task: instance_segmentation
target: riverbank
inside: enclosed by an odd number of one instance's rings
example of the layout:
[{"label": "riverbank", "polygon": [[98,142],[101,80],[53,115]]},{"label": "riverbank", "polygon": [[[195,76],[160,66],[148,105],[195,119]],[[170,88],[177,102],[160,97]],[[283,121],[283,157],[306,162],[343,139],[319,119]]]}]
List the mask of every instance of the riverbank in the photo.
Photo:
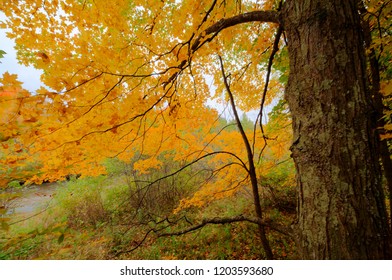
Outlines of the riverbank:
[{"label": "riverbank", "polygon": [[0,191],[0,207],[2,211],[1,217],[10,219],[10,221],[15,222],[16,220],[25,218],[30,216],[35,215],[44,209],[49,207],[50,204],[55,196],[60,184],[55,182],[39,185],[32,185],[27,187],[19,188],[7,189]]},{"label": "riverbank", "polygon": [[[201,212],[195,209],[184,218],[183,213],[172,214],[168,203],[152,204],[142,204],[138,199],[135,186],[127,184],[125,179],[120,176],[85,178],[50,186],[34,187],[23,191],[24,197],[19,198],[11,221],[7,221],[8,229],[0,232],[0,259],[171,259],[263,259],[261,242],[248,238],[256,234],[257,226],[251,223],[233,223],[211,226],[183,235],[168,237],[160,237],[158,233],[175,232],[189,227],[191,222],[198,223],[209,217],[221,217],[223,210],[233,216],[247,212],[251,203],[247,195],[243,193],[214,202]],[[273,232],[268,232],[276,256],[281,259],[292,258],[294,248],[291,240],[285,239]],[[154,211],[162,214],[158,217],[150,215],[152,206]],[[274,213],[276,221],[287,218]],[[144,195],[156,195],[155,191]],[[27,202],[26,206],[18,204]]]}]

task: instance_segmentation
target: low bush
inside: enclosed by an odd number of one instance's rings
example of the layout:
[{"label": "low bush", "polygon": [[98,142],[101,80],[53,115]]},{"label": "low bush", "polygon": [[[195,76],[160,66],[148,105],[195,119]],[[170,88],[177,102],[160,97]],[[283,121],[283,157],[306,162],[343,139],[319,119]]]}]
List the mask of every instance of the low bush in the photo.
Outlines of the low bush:
[{"label": "low bush", "polygon": [[109,217],[108,213],[105,209],[101,193],[102,189],[102,183],[105,177],[97,177],[91,178],[75,179],[65,183],[60,187],[55,199],[57,204],[58,211],[62,212],[70,227],[76,228],[83,226],[89,226],[96,227],[107,221]]}]

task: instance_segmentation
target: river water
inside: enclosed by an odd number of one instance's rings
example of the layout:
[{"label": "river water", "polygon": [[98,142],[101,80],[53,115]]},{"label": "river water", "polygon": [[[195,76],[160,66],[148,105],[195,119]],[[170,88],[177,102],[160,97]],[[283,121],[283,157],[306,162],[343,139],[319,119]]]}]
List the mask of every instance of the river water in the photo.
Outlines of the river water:
[{"label": "river water", "polygon": [[48,205],[55,195],[56,191],[59,186],[59,183],[47,183],[49,184],[36,185],[32,185],[26,188],[10,190],[6,190],[0,191],[0,208],[2,209],[3,217],[23,216],[37,213],[43,209],[48,206]]}]

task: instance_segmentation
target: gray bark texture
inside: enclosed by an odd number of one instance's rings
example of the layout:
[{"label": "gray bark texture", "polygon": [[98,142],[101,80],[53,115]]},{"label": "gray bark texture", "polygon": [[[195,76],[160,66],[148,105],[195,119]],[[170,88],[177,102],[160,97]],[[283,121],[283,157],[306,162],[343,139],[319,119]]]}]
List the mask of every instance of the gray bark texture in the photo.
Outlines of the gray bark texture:
[{"label": "gray bark texture", "polygon": [[364,44],[356,0],[286,0],[281,13],[281,19],[288,41],[290,64],[290,74],[286,92],[286,97],[292,114],[294,137],[291,149],[297,172],[298,216],[295,227],[301,257],[307,259],[391,259],[390,240],[384,196],[382,186],[376,129],[376,112],[372,104],[367,82]]}]

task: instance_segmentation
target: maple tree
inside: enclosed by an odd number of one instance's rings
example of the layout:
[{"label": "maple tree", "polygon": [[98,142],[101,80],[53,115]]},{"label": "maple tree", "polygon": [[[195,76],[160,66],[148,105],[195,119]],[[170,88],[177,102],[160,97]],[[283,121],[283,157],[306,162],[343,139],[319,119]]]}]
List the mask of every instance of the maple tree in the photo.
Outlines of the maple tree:
[{"label": "maple tree", "polygon": [[[253,185],[254,197],[258,195],[258,182],[267,172],[269,163],[263,156],[266,151],[280,159],[289,145],[287,141],[275,142],[269,150],[264,149],[269,137],[261,124],[263,106],[282,96],[284,81],[288,79],[285,95],[292,117],[293,137],[291,149],[297,172],[298,212],[294,235],[302,258],[390,258],[390,234],[378,161],[380,153],[375,132],[376,126],[366,79],[365,56],[357,1],[261,1],[179,1],[119,0],[112,2],[98,0],[60,1],[26,0],[22,10],[19,2],[2,0],[1,8],[7,17],[3,25],[13,31],[7,35],[16,41],[19,62],[44,70],[41,81],[46,85],[33,94],[28,94],[9,73],[3,76],[3,91],[22,96],[3,99],[7,104],[4,114],[8,126],[2,129],[3,165],[24,165],[28,159],[40,163],[39,171],[29,182],[56,181],[70,174],[98,175],[105,172],[101,162],[108,157],[116,157],[128,163],[136,157],[133,168],[141,173],[153,172],[162,167],[165,153],[184,166],[206,159],[217,168],[213,176],[190,198],[181,201],[179,210],[194,205],[201,205],[212,199],[230,195],[244,185]],[[218,120],[218,113],[206,105],[209,99],[232,103],[232,109],[261,110],[253,132],[242,131],[237,115],[236,122],[241,133],[224,130],[211,134],[211,122]],[[255,207],[263,240],[265,224],[256,198]],[[365,7],[379,6],[381,1],[365,1]],[[274,59],[279,60],[275,73],[270,75]],[[268,240],[264,240],[264,248],[268,257]],[[389,88],[386,81],[382,89]]]}]

